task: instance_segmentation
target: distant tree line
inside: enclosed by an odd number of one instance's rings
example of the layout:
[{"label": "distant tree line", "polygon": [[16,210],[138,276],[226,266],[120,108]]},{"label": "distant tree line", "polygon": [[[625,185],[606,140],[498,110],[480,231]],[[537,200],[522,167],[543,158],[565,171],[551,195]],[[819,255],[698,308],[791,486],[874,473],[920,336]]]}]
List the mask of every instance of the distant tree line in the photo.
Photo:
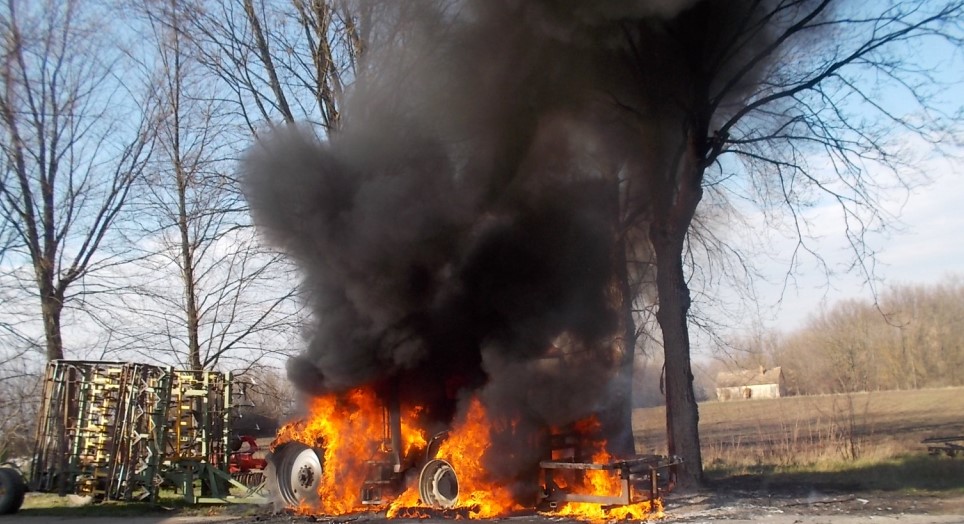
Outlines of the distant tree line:
[{"label": "distant tree line", "polygon": [[718,372],[763,367],[782,366],[789,394],[802,395],[957,386],[964,386],[964,278],[954,274],[935,284],[894,284],[885,288],[875,300],[854,298],[843,300],[812,314],[802,327],[788,333],[771,331],[739,336],[729,340],[721,358],[704,366],[697,372],[698,396],[705,400],[713,398],[714,381]]},{"label": "distant tree line", "polygon": [[954,386],[964,385],[964,281],[959,277],[950,277],[939,283],[930,285],[898,284],[890,286],[880,296],[876,304],[869,300],[844,300],[812,316],[802,328],[778,339],[774,351],[773,360],[783,366],[789,391],[798,394],[810,394]]}]

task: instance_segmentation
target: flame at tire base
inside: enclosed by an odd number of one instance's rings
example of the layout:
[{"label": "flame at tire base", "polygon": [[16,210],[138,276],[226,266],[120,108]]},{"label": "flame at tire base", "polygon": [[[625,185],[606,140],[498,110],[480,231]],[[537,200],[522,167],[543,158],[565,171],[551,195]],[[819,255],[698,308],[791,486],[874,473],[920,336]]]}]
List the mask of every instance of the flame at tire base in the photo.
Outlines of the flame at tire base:
[{"label": "flame at tire base", "polygon": [[[535,509],[516,501],[507,487],[491,479],[481,462],[489,446],[491,431],[508,431],[489,420],[480,401],[472,400],[464,416],[436,450],[428,444],[424,432],[418,430],[418,408],[410,408],[401,412],[401,466],[385,468],[389,439],[384,438],[384,407],[370,390],[358,389],[343,395],[314,399],[309,418],[283,427],[273,445],[267,473],[276,509],[285,508],[301,514],[343,515],[367,510],[384,511],[388,518],[492,518]],[[543,480],[553,489],[545,489],[540,513],[592,521],[658,518],[662,516],[662,507],[654,491],[643,501],[626,492],[629,487],[630,469],[607,466],[611,462],[602,441],[592,456],[593,464],[583,464],[585,471],[576,471],[579,467],[565,466],[565,471],[543,469]],[[366,498],[373,485],[385,486],[386,500]],[[615,500],[623,497],[627,503],[590,503],[572,500],[585,499]],[[652,467],[645,482],[655,488],[656,468]]]}]

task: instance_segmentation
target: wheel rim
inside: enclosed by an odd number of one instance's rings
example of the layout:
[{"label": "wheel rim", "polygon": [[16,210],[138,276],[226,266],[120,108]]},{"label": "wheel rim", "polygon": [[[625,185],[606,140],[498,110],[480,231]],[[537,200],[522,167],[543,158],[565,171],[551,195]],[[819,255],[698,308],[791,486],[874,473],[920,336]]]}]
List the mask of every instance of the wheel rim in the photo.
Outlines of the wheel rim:
[{"label": "wheel rim", "polygon": [[274,457],[279,492],[285,503],[291,506],[296,506],[305,503],[312,504],[319,500],[319,490],[323,472],[320,456],[316,450],[300,443],[289,443],[276,449]]},{"label": "wheel rim", "polygon": [[456,472],[449,462],[439,459],[430,461],[423,467],[419,477],[419,494],[422,502],[436,509],[451,509],[457,505],[459,492],[459,485]]}]

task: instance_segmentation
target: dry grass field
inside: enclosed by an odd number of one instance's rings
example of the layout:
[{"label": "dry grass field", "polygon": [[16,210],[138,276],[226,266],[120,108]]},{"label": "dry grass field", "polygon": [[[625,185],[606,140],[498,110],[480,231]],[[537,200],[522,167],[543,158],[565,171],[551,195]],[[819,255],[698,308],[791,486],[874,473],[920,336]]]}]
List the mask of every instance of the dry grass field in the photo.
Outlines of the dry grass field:
[{"label": "dry grass field", "polygon": [[[964,456],[942,461],[926,455],[926,447],[920,441],[929,436],[964,435],[964,387],[909,391],[888,391],[838,395],[808,396],[722,402],[712,401],[699,404],[700,432],[704,464],[710,477],[766,473],[829,473],[867,475],[868,468],[897,467],[896,475],[923,475],[928,478],[957,476],[957,486],[964,485]],[[665,408],[646,408],[634,410],[633,421],[638,451],[665,453]]]}]

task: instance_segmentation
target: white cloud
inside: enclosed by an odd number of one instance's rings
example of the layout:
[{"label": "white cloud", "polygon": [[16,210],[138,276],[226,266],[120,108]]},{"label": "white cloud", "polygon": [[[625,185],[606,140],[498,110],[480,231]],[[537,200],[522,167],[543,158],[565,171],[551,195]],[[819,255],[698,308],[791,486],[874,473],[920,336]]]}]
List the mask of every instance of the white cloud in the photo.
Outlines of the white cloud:
[{"label": "white cloud", "polygon": [[[893,191],[884,196],[887,210],[898,215],[899,222],[889,224],[887,233],[868,236],[869,247],[877,253],[874,271],[879,287],[899,282],[934,283],[950,273],[964,273],[964,163],[958,160],[945,159],[930,162],[925,167],[931,179],[931,183],[913,188],[909,195],[903,191]],[[795,274],[797,285],[788,289],[767,325],[785,331],[800,327],[807,317],[824,305],[848,298],[872,299],[872,290],[858,270],[833,275],[829,280],[811,258],[799,267]],[[833,270],[846,268],[853,255],[843,235],[844,227],[839,212],[831,206],[824,206],[804,213],[818,242],[814,244]],[[793,248],[793,240],[777,239],[770,246],[774,259],[761,263],[763,272],[775,281],[760,285],[758,290],[763,304],[778,304],[782,288],[779,278],[788,268],[786,259]]]}]

